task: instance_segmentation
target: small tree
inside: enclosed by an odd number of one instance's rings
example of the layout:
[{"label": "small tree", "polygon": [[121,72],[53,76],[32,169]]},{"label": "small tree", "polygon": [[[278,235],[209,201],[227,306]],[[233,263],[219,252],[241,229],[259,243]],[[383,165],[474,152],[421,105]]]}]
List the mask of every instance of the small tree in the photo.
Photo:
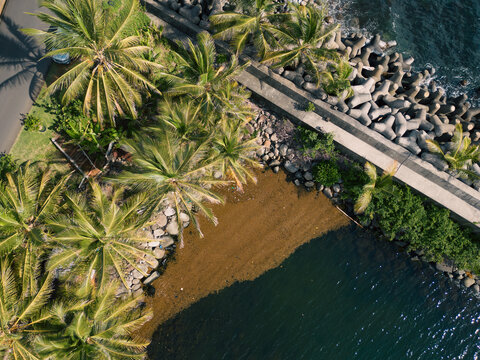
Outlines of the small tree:
[{"label": "small tree", "polygon": [[439,143],[434,140],[426,140],[429,151],[442,157],[448,164],[450,169],[456,171],[461,177],[477,179],[479,178],[479,174],[471,170],[472,164],[480,160],[480,146],[476,145],[471,145],[471,140],[468,136],[464,136],[462,126],[460,123],[455,126],[455,131],[452,140],[453,149],[445,153],[442,149]]},{"label": "small tree", "polygon": [[364,212],[370,203],[374,195],[375,194],[380,192],[389,191],[392,187],[392,178],[395,174],[398,169],[398,163],[395,161],[389,168],[385,169],[382,175],[378,178],[377,171],[375,166],[368,162],[365,163],[365,172],[369,178],[369,182],[363,186],[363,190],[359,197],[355,203],[354,208],[355,213],[360,214]]},{"label": "small tree", "polygon": [[340,59],[336,50],[324,48],[326,41],[335,33],[339,26],[338,24],[327,25],[324,20],[326,13],[326,7],[319,8],[312,6],[290,5],[294,7],[292,14],[292,18],[284,22],[273,30],[274,33],[277,38],[280,45],[278,49],[268,51],[262,61],[266,63],[272,63],[276,67],[283,67],[289,65],[297,66],[299,63],[303,63],[306,67],[315,77],[318,85],[321,80],[321,72],[320,62],[338,62]]}]

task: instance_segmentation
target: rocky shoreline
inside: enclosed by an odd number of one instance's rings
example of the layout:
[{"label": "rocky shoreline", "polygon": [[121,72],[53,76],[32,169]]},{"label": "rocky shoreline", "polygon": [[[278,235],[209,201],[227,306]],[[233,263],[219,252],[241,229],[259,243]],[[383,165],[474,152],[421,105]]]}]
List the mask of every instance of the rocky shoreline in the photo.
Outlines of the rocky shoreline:
[{"label": "rocky shoreline", "polygon": [[[306,72],[303,64],[294,69],[277,68],[272,70],[318,98],[326,102],[333,108],[343,112],[419,157],[476,189],[480,190],[480,182],[461,178],[458,173],[449,170],[446,162],[429,152],[426,143],[427,139],[438,140],[445,152],[451,148],[451,140],[456,124],[461,124],[465,135],[471,137],[474,144],[480,144],[480,122],[476,117],[480,115],[480,109],[472,108],[466,94],[452,99],[431,79],[436,70],[432,68],[417,72],[412,71],[413,57],[404,59],[402,54],[393,51],[396,41],[385,42],[377,35],[370,39],[356,33],[345,36],[339,31],[329,40],[328,47],[337,50],[348,59],[354,70],[350,77],[355,95],[346,101],[328,95],[314,83],[311,75]],[[277,174],[282,166],[296,186],[303,186],[309,191],[320,191],[331,200],[334,205],[341,205],[349,216],[353,216],[353,204],[341,200],[342,181],[328,188],[314,182],[312,168],[321,158],[311,158],[303,154],[295,138],[295,127],[290,121],[281,119],[269,112],[257,107],[258,117],[247,126],[249,133],[258,135],[262,147],[256,152],[260,162]],[[174,254],[178,232],[175,214],[168,207],[157,215],[155,224],[146,230],[152,235],[152,241],[143,245],[153,251],[159,264],[158,269],[153,269],[146,278],[135,269],[128,269],[127,282],[131,291],[139,293],[159,277],[170,255]],[[168,0],[168,6],[193,23],[205,29],[209,29],[208,16],[230,6],[224,2],[208,0]],[[477,275],[458,269],[447,263],[437,264],[431,263],[432,267],[478,294],[480,293],[480,280]],[[426,261],[422,251],[411,252],[412,259]],[[407,247],[406,243],[395,241],[396,245],[403,249]],[[480,166],[474,163],[473,170],[480,175]],[[367,226],[373,231],[379,230],[372,223]],[[119,296],[127,291],[119,289]],[[183,222],[188,226],[188,217]]]}]

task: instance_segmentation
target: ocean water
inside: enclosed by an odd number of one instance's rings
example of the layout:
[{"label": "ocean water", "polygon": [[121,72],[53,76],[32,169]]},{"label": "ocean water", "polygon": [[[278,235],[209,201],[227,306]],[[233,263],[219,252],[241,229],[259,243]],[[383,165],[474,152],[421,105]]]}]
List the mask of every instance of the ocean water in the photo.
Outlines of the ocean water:
[{"label": "ocean water", "polygon": [[[476,91],[480,86],[480,0],[329,0],[332,15],[336,16],[345,27],[353,31],[357,31],[371,35],[379,32],[385,40],[395,39],[398,43],[397,51],[402,52],[415,58],[415,68],[422,70],[427,66],[433,66],[437,71],[436,81],[440,83],[451,95],[457,95],[462,92],[475,97],[472,102],[478,106],[478,95]],[[465,87],[460,86],[459,82],[465,79],[469,84]]]},{"label": "ocean water", "polygon": [[411,260],[406,254],[397,252],[390,243],[377,240],[354,225],[327,234],[301,247],[278,268],[270,270],[255,280],[236,284],[201,300],[158,328],[148,350],[150,359],[199,359],[214,360],[218,359],[341,360],[345,359],[386,360],[415,359],[436,360],[477,359],[480,353],[480,303],[469,290],[460,288],[444,276],[435,272],[428,264]]}]

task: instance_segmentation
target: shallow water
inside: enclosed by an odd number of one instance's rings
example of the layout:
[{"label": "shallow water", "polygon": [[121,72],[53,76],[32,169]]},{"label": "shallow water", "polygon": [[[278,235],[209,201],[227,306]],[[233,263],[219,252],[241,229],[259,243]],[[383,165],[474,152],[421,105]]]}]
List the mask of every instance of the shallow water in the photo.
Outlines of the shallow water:
[{"label": "shallow water", "polygon": [[376,240],[357,227],[349,226],[314,240],[300,248],[278,268],[269,271],[254,281],[239,283],[201,300],[160,327],[154,335],[149,351],[150,359],[369,359],[477,359],[480,352],[480,302],[467,290],[457,287],[451,280],[433,271],[428,264],[413,261],[405,254],[396,252],[390,244]]},{"label": "shallow water", "polygon": [[[340,17],[343,25],[350,29],[370,34],[381,33],[385,39],[395,39],[399,43],[396,50],[414,56],[416,69],[423,69],[428,65],[433,65],[437,71],[437,81],[454,96],[463,91],[473,95],[480,84],[480,1],[476,0],[329,0],[330,6],[333,14]],[[465,87],[459,86],[459,82],[464,79],[469,81],[469,85]],[[473,102],[478,104],[478,99]]]}]

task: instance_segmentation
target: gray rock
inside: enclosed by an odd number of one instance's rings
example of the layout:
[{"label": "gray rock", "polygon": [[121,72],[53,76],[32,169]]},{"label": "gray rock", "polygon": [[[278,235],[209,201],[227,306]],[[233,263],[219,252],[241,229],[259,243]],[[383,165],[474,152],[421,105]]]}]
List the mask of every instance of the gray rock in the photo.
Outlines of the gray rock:
[{"label": "gray rock", "polygon": [[296,186],[300,186],[300,184],[301,184],[299,179],[296,179],[295,178],[294,183]]},{"label": "gray rock", "polygon": [[144,277],[142,273],[136,269],[134,269],[132,273],[133,278],[138,279],[140,279]]},{"label": "gray rock", "polygon": [[450,266],[446,264],[442,263],[436,263],[436,268],[439,272],[440,271],[448,273],[452,273],[453,271],[453,266]]},{"label": "gray rock", "polygon": [[270,138],[271,141],[274,142],[278,141],[278,138],[276,134],[274,133],[273,133]]},{"label": "gray rock", "polygon": [[153,251],[153,254],[156,259],[162,259],[165,255],[165,250],[159,248],[155,248]]},{"label": "gray rock", "polygon": [[308,181],[304,183],[306,184],[304,185],[308,188],[311,188],[315,186],[315,183],[312,181]]},{"label": "gray rock", "polygon": [[465,277],[463,280],[463,285],[468,288],[475,284],[475,280],[474,279],[469,277]]},{"label": "gray rock", "polygon": [[140,290],[142,286],[142,285],[143,284],[140,283],[136,284],[132,285],[132,286],[131,290],[134,291]]},{"label": "gray rock", "polygon": [[166,217],[167,215],[167,217],[175,215],[176,212],[174,208],[171,207],[167,207],[163,212]]},{"label": "gray rock", "polygon": [[305,180],[309,181],[313,180],[313,174],[310,172],[305,172],[305,174],[303,175],[305,179]]},{"label": "gray rock", "polygon": [[283,144],[282,144],[279,149],[279,152],[281,156],[285,156],[287,155],[288,147],[287,145]]},{"label": "gray rock", "polygon": [[214,171],[213,176],[216,179],[221,179],[223,175],[224,174],[220,171]]},{"label": "gray rock", "polygon": [[334,184],[332,188],[335,193],[339,193],[341,190],[341,188],[339,184]]},{"label": "gray rock", "polygon": [[160,214],[156,216],[156,224],[161,227],[167,226],[166,225],[168,221],[166,215],[162,214]]},{"label": "gray rock", "polygon": [[326,187],[323,189],[323,193],[327,198],[331,199],[333,196],[332,190],[328,187]]},{"label": "gray rock", "polygon": [[474,292],[477,294],[480,292],[480,286],[478,284],[474,284],[473,287]]},{"label": "gray rock", "polygon": [[295,173],[299,170],[298,166],[295,165],[288,160],[284,162],[284,168],[290,173]]},{"label": "gray rock", "polygon": [[152,247],[157,247],[161,244],[160,243],[159,241],[152,241],[154,242],[150,242],[149,241],[148,246],[154,248]]},{"label": "gray rock", "polygon": [[158,271],[154,271],[147,279],[145,279],[143,283],[146,285],[149,284],[155,280],[160,277],[160,273]]},{"label": "gray rock", "polygon": [[278,173],[280,169],[279,166],[275,166],[274,168],[273,166],[273,171],[274,173]]},{"label": "gray rock", "polygon": [[174,241],[172,237],[168,236],[164,236],[159,239],[160,245],[163,247],[161,248],[166,248],[171,245],[174,244]]},{"label": "gray rock", "polygon": [[171,235],[178,235],[179,233],[179,227],[177,221],[171,221],[167,226],[165,231]]},{"label": "gray rock", "polygon": [[164,235],[166,233],[161,229],[156,229],[155,231],[154,229],[153,235],[155,239],[157,239]]}]

